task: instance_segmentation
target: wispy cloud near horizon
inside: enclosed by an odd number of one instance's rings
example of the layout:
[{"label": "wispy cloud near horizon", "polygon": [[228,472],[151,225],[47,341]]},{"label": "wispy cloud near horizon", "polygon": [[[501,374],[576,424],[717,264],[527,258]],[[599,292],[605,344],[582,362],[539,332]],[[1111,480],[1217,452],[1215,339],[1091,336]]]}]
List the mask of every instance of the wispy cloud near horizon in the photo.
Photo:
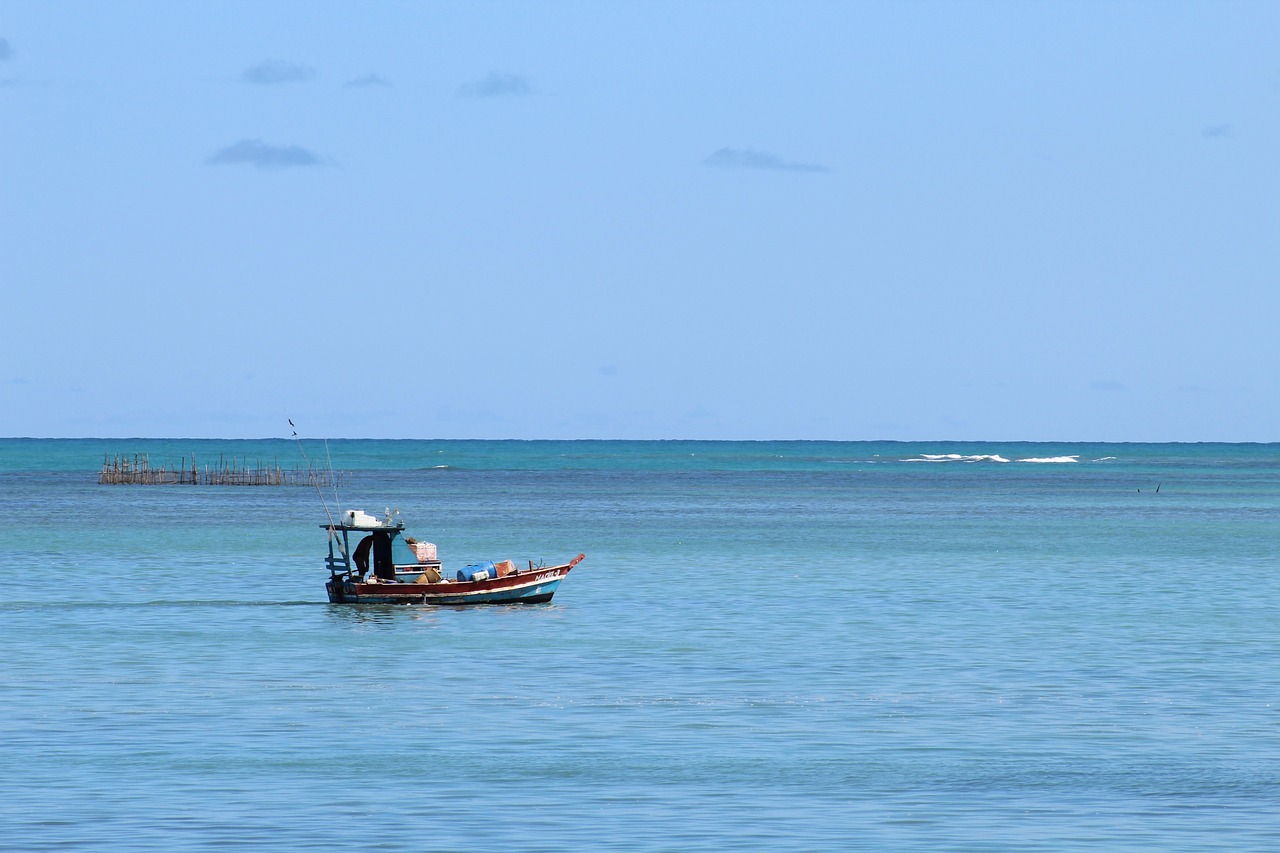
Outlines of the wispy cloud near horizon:
[{"label": "wispy cloud near horizon", "polygon": [[391,83],[380,75],[376,73],[371,73],[350,80],[343,84],[347,87],[357,88],[380,87],[392,87]]},{"label": "wispy cloud near horizon", "polygon": [[492,72],[482,80],[464,84],[459,87],[458,94],[463,97],[483,98],[509,96],[526,96],[532,94],[532,88],[527,77],[520,75],[505,73]]},{"label": "wispy cloud near horizon", "polygon": [[817,173],[823,173],[831,171],[823,165],[788,161],[784,160],[776,155],[751,149],[737,149],[725,147],[714,152],[703,160],[704,165],[722,168]]},{"label": "wispy cloud near horizon", "polygon": [[308,149],[295,145],[282,146],[269,144],[257,139],[243,139],[216,152],[204,161],[208,165],[251,165],[260,169],[277,170],[300,166],[315,166],[321,163],[320,158]]},{"label": "wispy cloud near horizon", "polygon": [[277,60],[268,60],[248,68],[242,73],[242,77],[246,82],[256,85],[274,85],[309,81],[315,77],[316,73],[313,69],[305,65]]}]

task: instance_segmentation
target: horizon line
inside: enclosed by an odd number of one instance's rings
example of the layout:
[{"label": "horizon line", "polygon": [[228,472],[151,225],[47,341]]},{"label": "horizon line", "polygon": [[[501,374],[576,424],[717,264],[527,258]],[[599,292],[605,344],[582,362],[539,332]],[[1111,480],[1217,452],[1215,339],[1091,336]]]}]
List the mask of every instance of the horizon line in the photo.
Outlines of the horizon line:
[{"label": "horizon line", "polygon": [[410,441],[428,442],[451,441],[552,443],[559,442],[589,442],[612,443],[634,442],[737,443],[786,443],[965,444],[1252,444],[1263,445],[1280,444],[1280,439],[1268,440],[1178,439],[1007,439],[971,438],[903,439],[880,438],[874,439],[786,438],[519,438],[515,437],[497,438],[462,437],[402,438],[337,436],[296,437],[287,436],[233,437],[205,436],[0,436],[0,441],[278,441]]}]

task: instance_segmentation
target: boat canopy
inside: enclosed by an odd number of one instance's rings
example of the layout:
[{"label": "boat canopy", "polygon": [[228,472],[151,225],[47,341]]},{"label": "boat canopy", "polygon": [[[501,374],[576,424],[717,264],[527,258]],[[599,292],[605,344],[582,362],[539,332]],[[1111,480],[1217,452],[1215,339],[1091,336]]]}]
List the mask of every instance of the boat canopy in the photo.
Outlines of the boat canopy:
[{"label": "boat canopy", "polygon": [[340,566],[347,572],[353,571],[352,560],[356,564],[354,568],[362,574],[372,568],[377,576],[394,579],[394,566],[418,565],[417,555],[401,535],[404,531],[404,523],[398,516],[398,511],[388,510],[381,519],[359,510],[350,510],[340,514],[334,523],[321,524],[321,528],[330,532],[330,564],[334,569]]}]

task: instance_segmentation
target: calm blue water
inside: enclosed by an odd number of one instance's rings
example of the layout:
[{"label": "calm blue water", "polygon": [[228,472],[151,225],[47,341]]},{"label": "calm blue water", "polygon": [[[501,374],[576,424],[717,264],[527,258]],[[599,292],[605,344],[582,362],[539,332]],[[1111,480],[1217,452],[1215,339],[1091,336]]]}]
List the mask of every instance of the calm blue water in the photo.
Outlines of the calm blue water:
[{"label": "calm blue water", "polygon": [[[1273,850],[1280,846],[1280,445],[330,441],[326,453],[351,477],[339,496],[344,508],[399,508],[413,534],[437,543],[447,567],[490,558],[563,560],[587,552],[551,605],[462,610],[327,605],[323,588],[324,511],[315,489],[97,485],[104,454],[148,452],[152,460],[229,456],[300,465],[299,448],[286,442],[0,440],[0,574],[8,591],[0,609],[0,844],[15,850],[353,849],[358,850]],[[323,443],[306,443],[311,461],[327,458]]]}]

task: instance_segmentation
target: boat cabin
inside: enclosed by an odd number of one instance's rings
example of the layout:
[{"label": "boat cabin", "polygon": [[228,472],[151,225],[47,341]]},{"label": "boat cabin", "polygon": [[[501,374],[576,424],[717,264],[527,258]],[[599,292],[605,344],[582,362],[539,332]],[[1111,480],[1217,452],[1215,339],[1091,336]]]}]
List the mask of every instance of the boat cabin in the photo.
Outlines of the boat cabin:
[{"label": "boat cabin", "polygon": [[359,510],[350,510],[341,514],[335,524],[320,525],[329,532],[327,565],[332,575],[363,582],[369,574],[381,582],[405,581],[430,584],[440,580],[440,564],[433,544],[418,542],[404,535],[404,524],[398,513],[388,510],[382,519]]}]

